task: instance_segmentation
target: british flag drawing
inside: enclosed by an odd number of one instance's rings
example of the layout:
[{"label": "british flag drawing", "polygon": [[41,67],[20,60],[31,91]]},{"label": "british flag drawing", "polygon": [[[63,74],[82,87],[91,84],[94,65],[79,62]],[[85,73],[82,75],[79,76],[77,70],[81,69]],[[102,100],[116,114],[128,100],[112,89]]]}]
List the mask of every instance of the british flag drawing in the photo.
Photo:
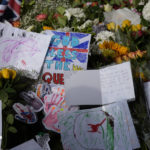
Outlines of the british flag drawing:
[{"label": "british flag drawing", "polygon": [[0,20],[5,19],[10,21],[14,21],[18,20],[20,16],[20,12],[21,4],[22,0],[2,0],[1,4],[0,5]]}]

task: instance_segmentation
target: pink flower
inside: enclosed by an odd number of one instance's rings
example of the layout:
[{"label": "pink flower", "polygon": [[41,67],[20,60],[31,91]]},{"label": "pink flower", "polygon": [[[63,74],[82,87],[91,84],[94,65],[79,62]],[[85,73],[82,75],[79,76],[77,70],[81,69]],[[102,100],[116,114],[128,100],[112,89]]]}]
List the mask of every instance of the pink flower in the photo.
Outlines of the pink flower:
[{"label": "pink flower", "polygon": [[138,32],[138,36],[140,37],[144,34],[143,33],[140,29]]},{"label": "pink flower", "polygon": [[36,20],[40,22],[45,20],[47,17],[47,15],[45,14],[40,14],[36,16]]}]

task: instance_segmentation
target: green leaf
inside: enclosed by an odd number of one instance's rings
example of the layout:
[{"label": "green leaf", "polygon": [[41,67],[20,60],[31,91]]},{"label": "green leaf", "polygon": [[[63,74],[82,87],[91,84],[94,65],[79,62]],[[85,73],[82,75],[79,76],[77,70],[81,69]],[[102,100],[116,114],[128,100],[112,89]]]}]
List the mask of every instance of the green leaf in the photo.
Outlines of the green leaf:
[{"label": "green leaf", "polygon": [[33,0],[28,4],[31,6],[35,4],[35,0]]},{"label": "green leaf", "polygon": [[0,100],[5,101],[9,100],[8,99],[8,95],[4,90],[0,90]]},{"label": "green leaf", "polygon": [[12,125],[14,122],[14,118],[13,114],[8,114],[6,120],[8,123]]},{"label": "green leaf", "polygon": [[13,133],[17,133],[17,129],[15,127],[11,126],[8,128],[8,131]]},{"label": "green leaf", "polygon": [[2,103],[2,109],[3,111],[6,107],[6,104],[4,103]]},{"label": "green leaf", "polygon": [[59,25],[62,27],[64,27],[66,25],[67,21],[66,22],[66,17],[61,17],[63,16],[57,18],[58,20]]},{"label": "green leaf", "polygon": [[58,11],[58,14],[59,12],[62,16],[65,12],[65,8],[60,6],[59,7],[58,6],[56,10]]},{"label": "green leaf", "polygon": [[16,94],[16,90],[12,88],[9,87],[4,90],[9,94]]}]

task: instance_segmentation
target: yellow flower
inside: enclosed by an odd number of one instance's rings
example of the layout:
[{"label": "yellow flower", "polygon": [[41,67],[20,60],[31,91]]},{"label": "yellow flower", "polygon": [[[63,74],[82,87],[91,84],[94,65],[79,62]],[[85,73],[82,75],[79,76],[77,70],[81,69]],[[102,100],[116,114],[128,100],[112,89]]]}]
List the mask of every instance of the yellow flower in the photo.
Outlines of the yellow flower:
[{"label": "yellow flower", "polygon": [[118,64],[122,63],[122,60],[120,56],[118,57],[116,57],[115,62]]},{"label": "yellow flower", "polygon": [[143,51],[137,50],[135,53],[136,57],[138,58],[138,57],[142,58],[143,56],[146,52],[147,51]]},{"label": "yellow flower", "polygon": [[2,78],[2,72],[0,70],[0,78]]},{"label": "yellow flower", "polygon": [[123,55],[127,54],[128,50],[128,48],[124,46],[121,46],[118,50],[120,55]]},{"label": "yellow flower", "polygon": [[54,30],[52,27],[44,26],[43,25],[43,30]]},{"label": "yellow flower", "polygon": [[12,79],[15,79],[16,75],[17,74],[15,70],[11,69],[9,69],[9,72]]},{"label": "yellow flower", "polygon": [[141,24],[137,24],[136,27],[139,31],[140,30],[142,29],[142,25]]},{"label": "yellow flower", "polygon": [[132,25],[131,28],[132,31],[138,31],[138,29],[136,25]]},{"label": "yellow flower", "polygon": [[115,29],[117,32],[120,27],[119,25],[118,25],[117,24]]},{"label": "yellow flower", "polygon": [[9,79],[10,77],[9,70],[5,68],[1,70],[2,76],[4,79]]},{"label": "yellow flower", "polygon": [[110,30],[115,30],[116,27],[114,22],[110,22],[112,23],[107,24],[107,29]]},{"label": "yellow flower", "polygon": [[124,20],[122,23],[122,28],[129,27],[131,26],[131,21],[129,20]]},{"label": "yellow flower", "polygon": [[122,58],[123,60],[128,61],[129,59],[127,55],[123,55]]}]

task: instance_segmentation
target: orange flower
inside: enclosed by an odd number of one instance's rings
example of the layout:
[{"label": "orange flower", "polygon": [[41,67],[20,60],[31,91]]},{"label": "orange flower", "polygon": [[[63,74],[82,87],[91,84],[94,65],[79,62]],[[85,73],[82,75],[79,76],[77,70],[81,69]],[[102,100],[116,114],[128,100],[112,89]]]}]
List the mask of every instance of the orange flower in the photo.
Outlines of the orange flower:
[{"label": "orange flower", "polygon": [[54,30],[52,27],[44,26],[43,25],[43,30]]},{"label": "orange flower", "polygon": [[20,21],[15,21],[11,23],[13,24],[12,25],[15,27],[19,27],[20,25]]},{"label": "orange flower", "polygon": [[134,52],[130,52],[129,54],[128,52],[128,57],[132,59],[135,59],[136,57]]},{"label": "orange flower", "polygon": [[92,2],[91,6],[93,7],[98,5],[98,2]]}]

